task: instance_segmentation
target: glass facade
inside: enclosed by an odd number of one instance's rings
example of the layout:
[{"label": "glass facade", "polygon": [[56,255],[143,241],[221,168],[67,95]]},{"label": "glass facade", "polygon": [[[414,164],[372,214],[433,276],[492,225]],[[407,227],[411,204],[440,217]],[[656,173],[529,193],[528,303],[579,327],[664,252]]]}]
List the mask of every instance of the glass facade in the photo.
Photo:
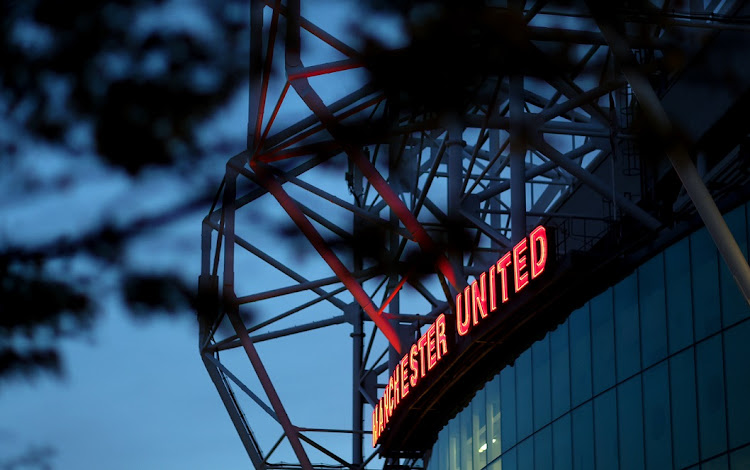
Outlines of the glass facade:
[{"label": "glass facade", "polygon": [[[572,313],[565,322],[518,357],[513,366],[507,367],[474,396],[472,402],[441,430],[430,457],[427,470],[479,470],[698,469],[727,470],[750,469],[750,311],[706,230],[702,228],[641,265],[634,273]],[[724,216],[746,257],[748,244],[748,208],[746,204]]]}]

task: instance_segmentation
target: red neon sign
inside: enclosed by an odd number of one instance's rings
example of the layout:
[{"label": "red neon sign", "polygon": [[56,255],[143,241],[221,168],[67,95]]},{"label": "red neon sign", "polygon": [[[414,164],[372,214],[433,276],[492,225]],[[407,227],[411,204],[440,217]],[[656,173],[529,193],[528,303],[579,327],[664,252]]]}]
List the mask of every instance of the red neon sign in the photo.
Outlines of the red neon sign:
[{"label": "red neon sign", "polygon": [[[544,272],[549,252],[547,233],[545,227],[539,225],[526,237],[520,241],[456,296],[455,310],[457,338],[465,336],[483,320],[498,310],[499,306],[510,300],[510,286],[513,286],[513,292],[518,293]],[[372,443],[374,448],[391,418],[407,396],[437,365],[449,351],[446,333],[446,314],[441,314],[419,339],[410,348],[396,365],[383,393],[372,413]]]}]

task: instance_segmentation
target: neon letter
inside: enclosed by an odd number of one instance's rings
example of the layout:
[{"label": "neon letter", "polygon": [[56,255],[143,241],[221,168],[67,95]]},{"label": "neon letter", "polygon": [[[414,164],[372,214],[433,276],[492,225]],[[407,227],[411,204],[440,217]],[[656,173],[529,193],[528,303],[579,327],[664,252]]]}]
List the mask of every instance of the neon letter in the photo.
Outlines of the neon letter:
[{"label": "neon letter", "polygon": [[531,270],[531,279],[535,278],[541,274],[544,270],[547,258],[548,248],[548,244],[545,227],[539,226],[530,233],[530,254],[531,262],[530,266]]},{"label": "neon letter", "polygon": [[408,377],[407,367],[408,363],[408,353],[402,357],[400,362],[401,378],[401,395],[402,399],[406,397],[409,391],[409,383],[410,381]]},{"label": "neon letter", "polygon": [[496,264],[497,272],[499,274],[501,283],[501,295],[503,304],[509,300],[508,291],[507,269],[511,263],[511,253],[509,252],[502,257],[498,260]]},{"label": "neon letter", "polygon": [[437,356],[438,360],[447,353],[446,327],[446,323],[445,314],[441,314],[436,320],[435,323],[437,326]]},{"label": "neon letter", "polygon": [[472,293],[472,319],[474,325],[478,324],[479,319],[478,313],[483,318],[487,318],[486,285],[486,273],[481,273],[479,283],[475,280],[471,285]]},{"label": "neon letter", "polygon": [[460,292],[456,298],[456,323],[457,331],[461,337],[468,333],[470,326],[470,287],[468,286],[464,289],[463,296],[463,303],[462,300],[462,295]]},{"label": "neon letter", "polygon": [[436,365],[437,361],[436,354],[436,340],[435,336],[436,332],[436,326],[434,322],[429,328],[426,334],[427,338],[427,346],[428,366],[428,370],[430,370]]},{"label": "neon letter", "polygon": [[515,290],[516,293],[523,289],[529,282],[529,277],[527,272],[520,273],[526,266],[526,256],[521,254],[527,250],[527,240],[525,237],[515,245],[513,249],[514,278]]},{"label": "neon letter", "polygon": [[496,280],[496,269],[494,264],[489,267],[489,301],[490,305],[489,307],[490,313],[495,311],[497,308],[497,303]]},{"label": "neon letter", "polygon": [[419,372],[416,357],[418,353],[417,344],[412,344],[410,351],[410,365],[411,373],[410,382],[412,387],[416,386],[419,380]]}]

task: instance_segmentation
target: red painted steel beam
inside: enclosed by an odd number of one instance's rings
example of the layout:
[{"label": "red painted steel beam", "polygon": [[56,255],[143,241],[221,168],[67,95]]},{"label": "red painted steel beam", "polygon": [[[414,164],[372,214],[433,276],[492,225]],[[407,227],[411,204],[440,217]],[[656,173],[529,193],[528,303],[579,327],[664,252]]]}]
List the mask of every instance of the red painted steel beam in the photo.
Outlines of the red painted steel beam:
[{"label": "red painted steel beam", "polygon": [[390,343],[400,354],[404,352],[398,335],[394,328],[376,309],[370,298],[352,274],[343,264],[303,213],[301,209],[283,188],[268,169],[261,163],[255,161],[250,163],[257,176],[258,182],[274,197],[328,265],[347,288],[364,311],[384,334]]}]

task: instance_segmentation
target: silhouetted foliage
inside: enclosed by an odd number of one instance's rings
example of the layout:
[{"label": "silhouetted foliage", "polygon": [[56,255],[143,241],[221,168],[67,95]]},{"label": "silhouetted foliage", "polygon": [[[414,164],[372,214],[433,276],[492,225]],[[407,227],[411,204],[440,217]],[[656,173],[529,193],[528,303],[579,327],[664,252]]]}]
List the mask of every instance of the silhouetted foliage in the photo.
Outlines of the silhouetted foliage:
[{"label": "silhouetted foliage", "polygon": [[[134,177],[155,166],[179,172],[205,154],[194,130],[247,81],[248,61],[247,3],[230,0],[186,4],[161,0],[133,0],[60,2],[49,0],[0,2],[0,164],[8,165],[30,157],[21,151],[20,140],[35,140],[68,152],[70,160],[84,143],[115,171],[122,170]],[[173,274],[129,272],[123,259],[124,245],[135,236],[210,204],[213,194],[189,194],[185,203],[161,214],[137,219],[122,226],[104,219],[100,227],[41,244],[0,246],[0,378],[35,375],[38,371],[61,371],[56,339],[89,329],[99,306],[88,284],[49,273],[44,266],[51,260],[71,259],[82,255],[122,270],[122,297],[135,313],[183,311],[193,305],[195,287]]]}]

